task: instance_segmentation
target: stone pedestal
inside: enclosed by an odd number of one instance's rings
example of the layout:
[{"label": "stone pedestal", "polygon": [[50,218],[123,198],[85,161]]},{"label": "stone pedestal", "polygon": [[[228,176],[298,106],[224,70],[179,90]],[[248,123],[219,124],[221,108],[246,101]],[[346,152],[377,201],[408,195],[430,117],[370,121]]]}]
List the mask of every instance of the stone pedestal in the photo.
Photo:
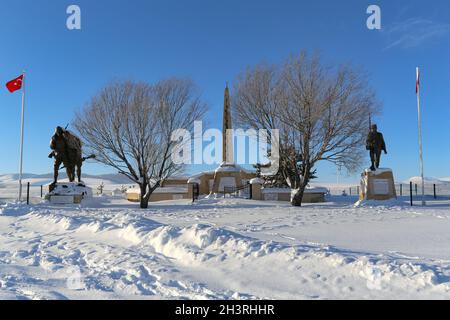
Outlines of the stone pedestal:
[{"label": "stone pedestal", "polygon": [[251,190],[251,199],[256,200],[263,200],[262,188],[264,181],[260,178],[254,178],[250,180]]},{"label": "stone pedestal", "polygon": [[[91,188],[87,187],[83,184],[76,183],[72,183],[68,182],[69,183],[58,183],[51,187],[52,191],[48,193],[44,198],[48,200],[53,204],[79,204],[84,199],[88,197],[92,197],[93,193]],[[48,186],[48,187],[50,191],[50,186]]]},{"label": "stone pedestal", "polygon": [[213,180],[212,189],[210,195],[215,195],[215,196],[224,194],[226,188],[242,188],[248,181],[256,176],[254,173],[247,172],[239,166],[232,163],[227,163],[223,162],[220,167],[215,170]]},{"label": "stone pedestal", "polygon": [[374,171],[369,170],[371,169],[365,169],[361,176],[360,201],[370,200],[374,200],[383,201],[397,198],[395,187],[394,178],[392,170],[387,168],[381,169],[381,168]]}]

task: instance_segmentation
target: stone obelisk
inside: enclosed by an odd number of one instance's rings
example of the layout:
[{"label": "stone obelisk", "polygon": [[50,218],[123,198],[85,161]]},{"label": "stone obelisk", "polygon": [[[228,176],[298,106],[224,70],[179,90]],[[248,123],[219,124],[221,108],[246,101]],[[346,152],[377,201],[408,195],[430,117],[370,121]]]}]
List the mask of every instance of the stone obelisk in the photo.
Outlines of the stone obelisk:
[{"label": "stone obelisk", "polygon": [[231,120],[230,99],[230,95],[228,86],[228,82],[225,89],[224,98],[223,123],[223,130],[222,134],[223,138],[222,144],[223,143],[222,149],[223,155],[222,159],[223,163],[230,164],[234,163],[233,150],[233,145],[232,124]]},{"label": "stone obelisk", "polygon": [[222,163],[215,171],[213,188],[211,194],[216,194],[230,192],[228,191],[242,186],[242,178],[241,169],[234,164],[233,147],[233,138],[230,103],[230,92],[227,84],[224,95],[223,123],[222,134],[223,139],[222,144]]}]

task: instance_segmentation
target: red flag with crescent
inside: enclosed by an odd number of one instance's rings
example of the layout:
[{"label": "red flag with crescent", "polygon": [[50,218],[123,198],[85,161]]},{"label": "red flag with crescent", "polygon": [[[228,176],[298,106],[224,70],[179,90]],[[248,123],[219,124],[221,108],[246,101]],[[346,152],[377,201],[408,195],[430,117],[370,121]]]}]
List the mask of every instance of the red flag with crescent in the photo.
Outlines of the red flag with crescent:
[{"label": "red flag with crescent", "polygon": [[10,81],[6,84],[6,86],[10,93],[12,93],[16,91],[21,89],[22,87],[23,78],[24,76],[22,75],[18,77],[17,78]]},{"label": "red flag with crescent", "polygon": [[420,86],[420,70],[418,67],[416,70],[416,94],[418,94]]}]

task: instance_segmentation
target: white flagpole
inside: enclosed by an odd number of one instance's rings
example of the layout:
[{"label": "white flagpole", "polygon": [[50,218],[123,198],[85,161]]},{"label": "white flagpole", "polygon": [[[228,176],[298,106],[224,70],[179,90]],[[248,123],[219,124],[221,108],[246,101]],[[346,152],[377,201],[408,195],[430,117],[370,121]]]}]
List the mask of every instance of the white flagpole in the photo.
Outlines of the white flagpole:
[{"label": "white flagpole", "polygon": [[23,200],[22,199],[22,185],[23,165],[23,154],[24,134],[24,123],[25,103],[25,71],[23,72],[22,87],[22,103],[21,124],[21,139],[20,154],[20,158],[19,179],[19,201]]},{"label": "white flagpole", "polygon": [[422,137],[421,120],[420,99],[420,71],[418,66],[416,69],[416,76],[417,94],[418,116],[418,121],[419,143],[420,165],[421,172],[422,190],[422,205],[424,206],[426,205],[425,198],[424,174],[423,154]]}]

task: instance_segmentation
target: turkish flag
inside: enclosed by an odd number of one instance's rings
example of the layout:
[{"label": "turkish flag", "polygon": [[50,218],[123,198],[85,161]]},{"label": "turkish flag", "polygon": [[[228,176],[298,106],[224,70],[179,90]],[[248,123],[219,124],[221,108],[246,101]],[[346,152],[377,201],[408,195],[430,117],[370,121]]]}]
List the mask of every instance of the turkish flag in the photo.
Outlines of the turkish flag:
[{"label": "turkish flag", "polygon": [[416,70],[416,94],[420,93],[419,92],[420,86],[420,70],[418,67]]},{"label": "turkish flag", "polygon": [[24,76],[22,75],[18,77],[17,78],[10,81],[6,84],[6,86],[10,93],[12,93],[16,91],[21,89],[22,87],[23,78]]}]

